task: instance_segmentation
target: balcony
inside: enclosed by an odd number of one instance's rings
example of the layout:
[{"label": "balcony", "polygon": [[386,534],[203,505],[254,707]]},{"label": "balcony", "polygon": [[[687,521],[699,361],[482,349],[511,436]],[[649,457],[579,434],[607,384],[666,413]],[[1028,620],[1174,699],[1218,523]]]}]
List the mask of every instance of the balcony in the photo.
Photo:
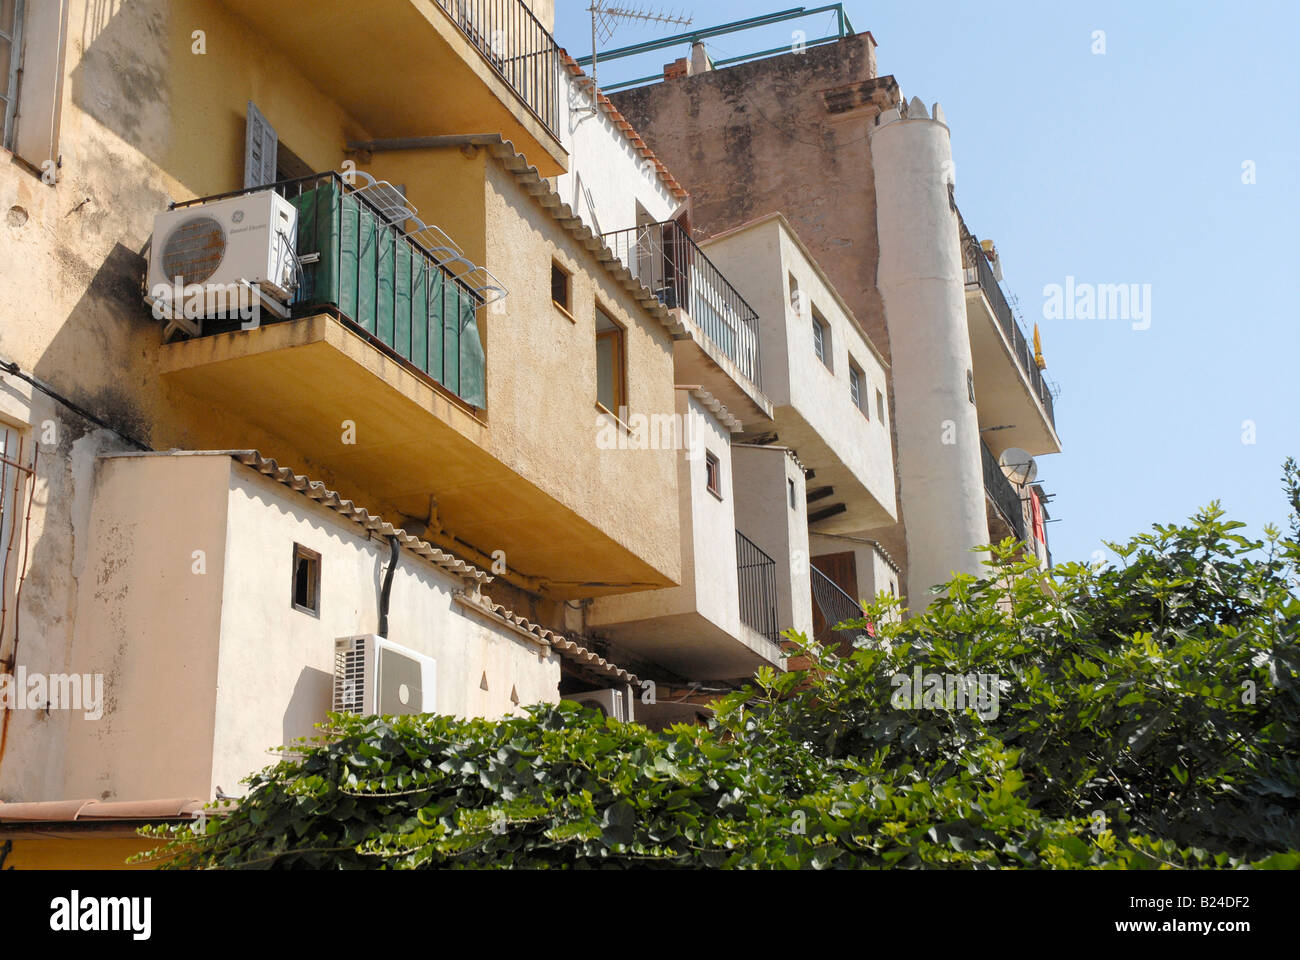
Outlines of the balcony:
[{"label": "balcony", "polygon": [[1054,397],[1035,360],[1033,346],[1022,330],[977,239],[962,225],[963,237],[962,250],[970,335],[981,427],[998,425],[1010,428],[1003,436],[1009,445],[1022,447],[1035,455],[1060,452],[1060,444],[1054,421]]},{"label": "balcony", "polygon": [[[1024,519],[1024,511],[1020,494],[1004,473],[997,458],[982,440],[981,449],[984,485],[989,500],[1000,517],[1016,538],[1021,541],[1027,541]],[[989,535],[995,540],[1002,540],[992,528]]]},{"label": "balcony", "polygon": [[865,630],[856,628],[841,628],[841,624],[864,618],[863,608],[824,573],[815,566],[810,566],[814,614],[813,635],[814,641],[826,647],[837,647],[842,655],[851,653],[855,642],[874,636],[874,631],[869,624]]},{"label": "balcony", "polygon": [[680,311],[692,331],[691,341],[681,341],[675,353],[678,382],[704,383],[732,412],[744,419],[771,418],[771,403],[762,393],[758,314],[676,221],[668,221],[602,234],[605,244],[667,309]]},{"label": "balcony", "polygon": [[[353,187],[329,173],[273,185],[298,211],[299,257],[305,259],[290,316],[243,331],[237,320],[204,320],[198,337],[162,345],[159,367],[165,383],[204,403],[208,414],[189,423],[186,445],[214,449],[257,448],[283,462],[318,472],[346,497],[390,515],[407,517],[430,540],[486,568],[498,550],[510,557],[509,575],[526,588],[561,600],[669,586],[677,578],[677,552],[658,528],[617,501],[604,513],[592,508],[597,477],[620,476],[629,487],[625,453],[592,450],[586,431],[562,432],[573,419],[555,412],[565,398],[547,393],[541,408],[523,414],[506,402],[490,421],[488,343],[495,343],[502,383],[516,358],[534,354],[527,323],[480,331],[484,301],[502,293],[437,230],[407,231],[395,192]],[[572,479],[570,467],[526,461],[511,441],[522,415],[530,428],[556,437],[557,463],[580,455],[595,458],[590,485]],[[675,499],[675,490],[640,489],[638,500]],[[646,459],[638,469],[655,477],[656,462]],[[654,456],[671,466],[671,450]]]},{"label": "balcony", "polygon": [[568,157],[559,139],[560,48],[522,0],[370,0],[362,5],[335,0],[221,0],[273,46],[277,54],[378,139],[500,132],[547,178],[567,171]]},{"label": "balcony", "polygon": [[736,545],[740,616],[742,622],[775,644],[780,644],[778,617],[777,575],[776,562],[737,529]]},{"label": "balcony", "polygon": [[[177,203],[174,208],[199,207],[210,202],[273,189],[298,209],[297,251],[302,267],[291,315],[302,318],[326,312],[338,316],[347,327],[398,361],[425,376],[474,409],[486,408],[485,357],[476,322],[485,298],[477,270],[444,234],[410,235],[396,218],[393,193],[349,186],[337,173],[322,173],[273,185]],[[239,328],[239,320],[204,321],[204,334],[226,333]]]}]

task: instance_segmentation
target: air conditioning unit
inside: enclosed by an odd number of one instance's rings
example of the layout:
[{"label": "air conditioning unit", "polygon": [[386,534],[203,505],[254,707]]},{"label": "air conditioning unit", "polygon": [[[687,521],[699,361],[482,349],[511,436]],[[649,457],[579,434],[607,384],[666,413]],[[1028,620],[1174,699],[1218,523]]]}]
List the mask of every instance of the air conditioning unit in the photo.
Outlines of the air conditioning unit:
[{"label": "air conditioning unit", "polygon": [[599,710],[606,716],[624,722],[631,722],[634,717],[630,700],[621,689],[605,689],[590,692],[571,694],[561,698]]},{"label": "air conditioning unit", "polygon": [[[226,317],[233,314],[228,302],[214,295],[242,290],[245,305],[251,304],[253,290],[260,294],[260,306],[285,318],[297,284],[297,208],[271,189],[208,203],[169,210],[156,215],[147,274],[146,301],[166,319],[196,335],[201,326],[193,321],[220,314],[213,311],[214,301],[227,304]],[[182,290],[195,284],[205,289],[204,309],[191,307],[192,297],[187,295],[186,310],[175,308],[177,286]]]},{"label": "air conditioning unit", "polygon": [[436,712],[436,661],[377,635],[361,635],[335,639],[335,671],[333,691],[333,711],[365,715],[400,715]]}]

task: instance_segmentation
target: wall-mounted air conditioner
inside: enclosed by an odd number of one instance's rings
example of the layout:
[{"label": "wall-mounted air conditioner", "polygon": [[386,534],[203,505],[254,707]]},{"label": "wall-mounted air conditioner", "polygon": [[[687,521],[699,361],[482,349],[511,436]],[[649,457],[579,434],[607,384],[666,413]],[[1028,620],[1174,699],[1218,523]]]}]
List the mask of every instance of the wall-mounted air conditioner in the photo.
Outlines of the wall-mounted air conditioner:
[{"label": "wall-mounted air conditioner", "polygon": [[335,670],[333,696],[333,711],[368,715],[398,715],[436,712],[436,661],[377,635],[362,635],[336,639],[335,644]]},{"label": "wall-mounted air conditioner", "polygon": [[605,689],[567,695],[561,699],[575,702],[599,710],[606,716],[624,722],[632,722],[633,714],[631,702],[622,689]]},{"label": "wall-mounted air conditioner", "polygon": [[[297,209],[272,189],[202,204],[169,210],[155,216],[146,283],[146,299],[157,315],[194,334],[201,332],[201,320],[218,315],[233,316],[230,301],[219,296],[227,291],[244,290],[244,304],[255,302],[249,291],[256,291],[258,307],[285,318],[297,283]],[[176,304],[177,292],[192,288],[180,306]],[[195,286],[203,288],[201,306],[195,299]],[[224,303],[225,310],[213,309]]]}]

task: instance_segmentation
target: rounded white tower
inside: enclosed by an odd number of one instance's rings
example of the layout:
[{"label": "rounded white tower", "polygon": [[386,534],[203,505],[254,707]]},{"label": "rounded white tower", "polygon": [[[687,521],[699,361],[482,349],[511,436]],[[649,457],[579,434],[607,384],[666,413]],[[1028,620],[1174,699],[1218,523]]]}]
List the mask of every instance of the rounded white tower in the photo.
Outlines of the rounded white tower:
[{"label": "rounded white tower", "polygon": [[881,292],[890,341],[902,513],[908,552],[908,602],[917,611],[929,604],[931,587],[948,581],[954,572],[981,573],[984,555],[971,549],[989,541],[977,412],[972,396],[972,367],[957,216],[949,196],[954,177],[949,132],[937,103],[932,116],[915,97],[903,113],[896,109],[883,112],[871,132],[879,245],[878,287]]}]

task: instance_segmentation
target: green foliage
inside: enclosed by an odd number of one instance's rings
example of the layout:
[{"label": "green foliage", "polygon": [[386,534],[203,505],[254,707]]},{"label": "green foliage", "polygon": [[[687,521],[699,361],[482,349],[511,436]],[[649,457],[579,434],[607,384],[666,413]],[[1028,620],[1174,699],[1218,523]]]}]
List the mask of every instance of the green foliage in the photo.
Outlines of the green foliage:
[{"label": "green foliage", "polygon": [[[1159,527],[1113,549],[1118,565],[1064,564],[1045,575],[1007,543],[994,548],[987,577],[958,577],[927,611],[898,624],[884,602],[868,612],[880,636],[841,659],[797,639],[815,666],[798,674],[762,669],[748,686],[719,700],[712,723],[655,733],[564,702],[498,722],[430,716],[385,718],[332,715],[318,740],[293,747],[279,764],[251,777],[249,795],[232,814],[209,818],[201,838],[187,826],[153,831],[171,840],[146,858],[167,867],[308,869],[698,867],[755,868],[1150,868],[1219,867],[1300,868],[1300,606],[1296,593],[1300,546],[1294,515],[1289,539],[1270,529],[1264,542],[1248,541],[1214,504],[1183,526]],[[920,674],[995,676],[997,710],[898,701],[899,677],[913,677]],[[1283,476],[1292,508],[1300,515],[1300,470],[1289,460]]]}]

